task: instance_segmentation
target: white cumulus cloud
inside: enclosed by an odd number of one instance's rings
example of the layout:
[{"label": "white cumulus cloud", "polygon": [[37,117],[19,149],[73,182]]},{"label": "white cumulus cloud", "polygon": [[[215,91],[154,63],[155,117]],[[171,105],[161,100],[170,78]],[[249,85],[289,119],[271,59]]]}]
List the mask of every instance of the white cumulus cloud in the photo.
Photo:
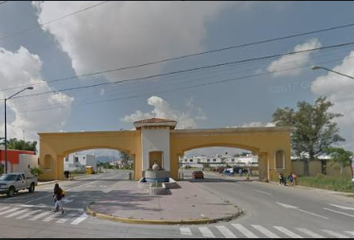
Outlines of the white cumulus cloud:
[{"label": "white cumulus cloud", "polygon": [[[152,118],[154,117],[175,120],[177,121],[177,128],[181,129],[196,128],[197,126],[196,120],[206,120],[206,116],[201,108],[195,106],[192,101],[187,101],[187,111],[183,112],[172,109],[169,103],[160,97],[156,96],[151,96],[146,103],[155,108],[150,112],[145,113],[139,110],[132,114],[126,116],[121,119],[122,121],[131,123],[137,121],[144,119]],[[198,109],[200,112],[194,112],[193,109]]]},{"label": "white cumulus cloud", "polygon": [[[294,67],[301,67],[307,64],[310,60],[311,54],[314,52],[303,52],[305,53],[301,53],[292,55],[288,55],[284,56],[277,60],[272,62],[267,68],[268,73],[269,72],[274,72],[274,76],[276,77],[293,76],[300,74],[303,70],[304,69],[299,68],[288,71],[281,71],[280,70],[288,69]],[[309,39],[309,40],[302,44],[296,45],[294,49],[292,50],[295,52],[299,51],[303,51],[311,49],[318,48],[322,46],[318,39],[314,38],[313,39]],[[281,72],[275,72],[277,71]]]},{"label": "white cumulus cloud", "polygon": [[[230,2],[187,2],[182,4],[178,2],[146,2],[123,1],[119,2],[111,2],[48,25],[42,25],[42,29],[49,32],[54,36],[62,50],[68,54],[72,62],[73,69],[79,74],[137,64],[159,59],[201,51],[203,47],[202,42],[206,35],[206,23],[217,17],[223,9],[227,8],[234,3]],[[34,7],[38,9],[38,22],[43,23],[80,9],[99,3],[95,2],[56,1],[50,2],[33,2]],[[161,71],[163,64],[135,69],[133,74],[154,74]],[[131,76],[131,71],[127,72],[109,73],[105,75],[111,81],[124,77]],[[239,5],[248,7],[248,3]]]},{"label": "white cumulus cloud", "polygon": [[[70,110],[70,106],[74,99],[62,93],[54,93],[56,94],[43,95],[39,98],[34,98],[30,97],[18,99],[14,98],[8,101],[7,107],[8,109],[8,138],[23,138],[23,129],[26,133],[26,140],[32,140],[38,137],[37,132],[44,131],[58,131],[64,125],[67,118],[67,114]],[[5,98],[34,83],[42,82],[44,84],[35,85],[33,91],[26,91],[20,95],[27,95],[32,93],[43,92],[52,90],[42,79],[40,72],[42,63],[38,55],[32,54],[24,47],[20,47],[17,51],[13,52],[0,47],[0,77],[1,81],[0,88],[4,89],[21,86],[21,88],[15,88],[0,92],[0,98]],[[49,108],[51,107],[68,106],[65,110],[61,109],[55,109],[48,111],[33,111],[39,106]],[[0,130],[1,137],[4,135],[4,125],[1,123]]]},{"label": "white cumulus cloud", "polygon": [[[324,75],[316,78],[311,87],[312,92],[319,96],[326,96],[334,105],[331,110],[331,112],[344,114],[344,116],[336,119],[335,121],[337,121],[341,130],[341,134],[346,140],[343,146],[349,149],[349,150],[353,150],[353,133],[354,111],[354,80],[349,78],[332,73],[329,72]],[[343,59],[342,63],[334,67],[332,70],[351,76],[354,76],[354,51],[351,51],[348,56]]]}]

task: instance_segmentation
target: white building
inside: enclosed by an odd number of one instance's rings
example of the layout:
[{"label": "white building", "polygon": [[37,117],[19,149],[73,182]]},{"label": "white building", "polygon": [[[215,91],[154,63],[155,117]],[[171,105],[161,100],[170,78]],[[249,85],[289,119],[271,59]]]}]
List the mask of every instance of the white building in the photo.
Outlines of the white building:
[{"label": "white building", "polygon": [[81,171],[85,171],[86,166],[91,166],[95,172],[97,169],[97,164],[95,155],[82,154],[74,153],[75,154],[70,154],[69,157],[65,158],[64,163],[64,170],[67,171],[73,171],[77,170]]},{"label": "white building", "polygon": [[227,165],[232,166],[251,166],[258,167],[258,156],[255,156],[251,154],[249,154],[246,156],[235,157],[228,155],[220,155],[218,154],[214,156],[204,156],[206,155],[189,157],[184,156],[179,159],[180,163],[182,166],[186,166],[202,168],[204,163],[205,164],[210,164],[208,165],[212,167],[225,166]]}]

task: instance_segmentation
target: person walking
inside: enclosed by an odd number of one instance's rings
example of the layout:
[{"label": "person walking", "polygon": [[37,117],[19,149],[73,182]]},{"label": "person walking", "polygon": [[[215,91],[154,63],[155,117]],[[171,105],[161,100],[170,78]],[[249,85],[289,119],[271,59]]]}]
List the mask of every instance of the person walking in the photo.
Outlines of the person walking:
[{"label": "person walking", "polygon": [[58,183],[56,183],[54,189],[54,191],[53,196],[55,205],[54,206],[53,212],[58,212],[60,209],[63,215],[64,211],[62,203],[62,199],[65,195],[64,196],[64,191],[60,188]]},{"label": "person walking", "polygon": [[292,173],[292,174],[293,183],[292,181],[294,187],[296,185],[296,181],[297,175],[295,173]]},{"label": "person walking", "polygon": [[279,177],[278,175],[279,181],[279,186],[281,186],[283,182],[283,178],[282,173],[279,173]]},{"label": "person walking", "polygon": [[288,176],[289,184],[292,185],[293,183],[293,179],[292,174],[291,172]]}]

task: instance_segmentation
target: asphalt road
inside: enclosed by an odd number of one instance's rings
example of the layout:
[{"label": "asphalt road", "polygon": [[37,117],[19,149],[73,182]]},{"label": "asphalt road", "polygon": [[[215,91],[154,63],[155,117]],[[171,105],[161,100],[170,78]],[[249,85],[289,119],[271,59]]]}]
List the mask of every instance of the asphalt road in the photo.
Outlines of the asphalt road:
[{"label": "asphalt road", "polygon": [[218,195],[243,209],[245,213],[242,217],[230,222],[220,222],[215,224],[201,225],[178,225],[164,226],[127,224],[97,219],[87,215],[82,211],[88,204],[113,189],[116,182],[127,179],[128,171],[113,171],[108,173],[91,176],[83,179],[61,183],[67,194],[65,198],[65,213],[54,214],[50,211],[53,206],[52,192],[54,184],[38,186],[35,193],[30,194],[25,191],[12,198],[0,195],[0,237],[16,237],[20,238],[43,237],[49,238],[56,237],[90,238],[99,237],[135,237],[144,238],[151,237],[156,238],[211,237],[258,237],[262,238],[291,237],[354,237],[354,198],[343,196],[328,191],[287,187],[264,183],[243,181],[228,177],[221,177],[206,173],[204,180],[191,180],[188,171],[185,175],[186,180]]}]

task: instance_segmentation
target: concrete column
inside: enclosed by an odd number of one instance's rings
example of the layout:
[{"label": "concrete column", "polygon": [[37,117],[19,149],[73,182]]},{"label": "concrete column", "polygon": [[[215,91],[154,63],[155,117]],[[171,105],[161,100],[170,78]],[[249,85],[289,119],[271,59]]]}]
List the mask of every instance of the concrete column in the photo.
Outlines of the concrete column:
[{"label": "concrete column", "polygon": [[56,159],[55,169],[54,169],[56,177],[56,180],[63,180],[65,179],[64,174],[64,155],[57,155],[55,159]]},{"label": "concrete column", "polygon": [[259,176],[259,180],[261,181],[265,181],[269,180],[268,169],[269,169],[268,164],[268,162],[267,153],[259,153],[258,156],[258,162]]}]

